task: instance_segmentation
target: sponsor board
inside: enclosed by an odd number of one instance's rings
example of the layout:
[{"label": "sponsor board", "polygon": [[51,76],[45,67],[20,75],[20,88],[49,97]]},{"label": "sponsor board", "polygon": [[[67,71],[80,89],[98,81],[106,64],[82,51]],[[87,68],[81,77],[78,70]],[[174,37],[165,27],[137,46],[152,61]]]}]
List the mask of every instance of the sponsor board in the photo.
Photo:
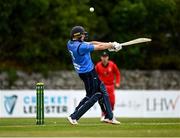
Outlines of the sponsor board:
[{"label": "sponsor board", "polygon": [[[35,117],[36,115],[36,92],[32,90],[2,90],[1,93],[0,110],[0,117]],[[85,95],[85,91],[62,90],[46,90],[44,94],[44,107],[45,117],[65,117],[69,115],[72,113],[79,102]],[[96,114],[99,110],[99,116],[101,112],[97,103],[84,115],[84,117],[88,117],[95,116],[94,113]]]},{"label": "sponsor board", "polygon": [[[130,90],[116,90],[116,100],[115,109],[114,113],[116,117],[165,117],[180,118],[180,91],[152,91]],[[0,117],[36,117],[36,92],[32,90],[1,90],[0,95]],[[82,90],[45,90],[44,97],[44,105],[45,117],[66,117],[70,115],[83,97],[85,96],[85,92]],[[101,113],[100,107],[97,102],[83,117],[100,117]]]},{"label": "sponsor board", "polygon": [[152,90],[154,91],[148,90],[150,91],[132,90],[133,91],[126,90],[122,90],[124,91],[118,91],[116,94],[116,101],[115,114],[121,117],[151,117],[149,118],[156,117],[160,117],[169,118],[167,117],[179,118],[180,116],[180,91],[158,91]]}]

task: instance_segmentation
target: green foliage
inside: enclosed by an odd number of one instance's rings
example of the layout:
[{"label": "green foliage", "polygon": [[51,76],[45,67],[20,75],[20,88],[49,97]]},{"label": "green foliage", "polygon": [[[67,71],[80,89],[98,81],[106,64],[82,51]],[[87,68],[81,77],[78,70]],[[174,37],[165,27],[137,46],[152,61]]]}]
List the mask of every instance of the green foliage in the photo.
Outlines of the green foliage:
[{"label": "green foliage", "polygon": [[[111,57],[116,63],[117,61],[119,67],[127,69],[180,69],[179,62],[180,64],[180,38],[179,40],[180,24],[180,2],[176,0],[116,0],[112,2],[108,0],[104,0],[103,2],[94,0],[72,0],[68,1],[58,0],[0,0],[0,7],[0,67],[2,71],[11,68],[25,70],[30,72],[35,71],[45,72],[49,70],[68,69],[72,69],[71,60],[66,48],[66,44],[69,38],[70,29],[75,25],[83,25],[89,33],[89,40],[112,41],[116,41],[121,42],[128,41],[135,38],[142,37],[151,37],[154,41],[148,45],[142,44],[132,47],[128,47],[117,53],[111,53]],[[99,52],[93,52],[93,58],[95,62],[99,60]],[[96,9],[93,13],[89,12],[91,5]]]}]

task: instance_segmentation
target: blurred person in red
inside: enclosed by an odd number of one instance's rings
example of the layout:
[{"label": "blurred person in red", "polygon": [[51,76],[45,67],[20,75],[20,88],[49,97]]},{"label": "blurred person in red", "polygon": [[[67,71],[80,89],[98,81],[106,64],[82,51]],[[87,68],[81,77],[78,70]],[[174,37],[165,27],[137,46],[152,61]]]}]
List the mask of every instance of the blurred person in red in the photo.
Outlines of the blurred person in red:
[{"label": "blurred person in red", "polygon": [[[120,79],[121,81],[120,76],[121,76],[120,71],[117,66],[113,61],[109,60],[109,56],[107,52],[103,52],[100,58],[101,58],[101,61],[98,62],[95,67],[97,73],[100,79],[104,83],[109,96],[111,107],[113,112],[114,108],[115,102],[115,87],[118,88],[120,87]],[[104,107],[101,106],[104,104],[100,104],[101,110],[102,110],[102,114],[101,121],[104,121],[105,113]],[[99,103],[101,103],[101,100],[99,100]]]}]

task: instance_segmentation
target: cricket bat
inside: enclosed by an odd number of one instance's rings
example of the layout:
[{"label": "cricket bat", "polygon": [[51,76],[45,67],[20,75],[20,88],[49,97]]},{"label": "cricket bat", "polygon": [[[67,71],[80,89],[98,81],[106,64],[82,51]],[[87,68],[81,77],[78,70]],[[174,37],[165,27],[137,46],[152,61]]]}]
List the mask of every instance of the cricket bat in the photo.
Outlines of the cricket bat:
[{"label": "cricket bat", "polygon": [[143,43],[153,41],[149,38],[138,38],[136,39],[122,43],[119,43],[123,46],[133,45],[136,44]]}]

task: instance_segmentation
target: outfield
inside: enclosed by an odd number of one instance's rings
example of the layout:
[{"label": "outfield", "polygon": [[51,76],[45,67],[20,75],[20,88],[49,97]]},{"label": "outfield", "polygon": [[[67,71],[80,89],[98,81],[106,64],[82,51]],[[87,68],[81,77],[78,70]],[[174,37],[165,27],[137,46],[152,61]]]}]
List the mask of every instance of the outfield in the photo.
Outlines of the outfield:
[{"label": "outfield", "polygon": [[141,119],[133,118],[135,119],[129,118],[118,118],[118,120],[120,120],[122,124],[120,125],[113,125],[99,122],[99,118],[83,118],[79,121],[79,125],[77,126],[70,125],[66,119],[67,118],[49,118],[45,119],[45,125],[41,126],[39,126],[35,125],[35,119],[18,119],[20,118],[10,119],[0,118],[0,137],[5,137],[9,136],[10,137],[15,136],[20,137],[18,136],[25,137],[33,137],[37,136],[48,137],[52,136],[53,137],[180,137],[180,118],[176,119]]}]

